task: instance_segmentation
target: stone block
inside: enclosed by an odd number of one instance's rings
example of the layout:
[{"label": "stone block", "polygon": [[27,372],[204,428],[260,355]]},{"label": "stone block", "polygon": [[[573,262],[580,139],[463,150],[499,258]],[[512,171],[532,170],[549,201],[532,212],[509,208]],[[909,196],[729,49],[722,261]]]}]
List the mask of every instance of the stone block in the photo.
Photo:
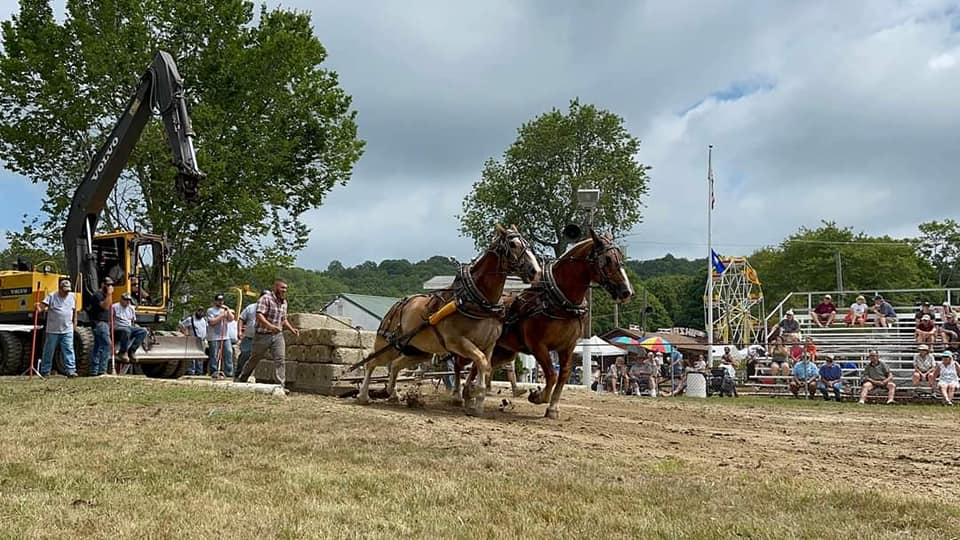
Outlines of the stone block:
[{"label": "stone block", "polygon": [[[275,379],[275,368],[272,360],[268,359],[263,359],[258,363],[257,367],[252,374],[253,378],[259,383],[276,384],[280,382]],[[289,387],[296,381],[299,369],[299,363],[288,359],[285,364],[285,371],[286,385]]]},{"label": "stone block", "polygon": [[310,344],[317,345],[325,345],[336,347],[368,349],[372,349],[374,345],[376,333],[372,331],[367,331],[342,329],[316,329],[310,331],[308,339]]},{"label": "stone block", "polygon": [[335,319],[324,314],[308,313],[295,313],[289,315],[288,319],[293,326],[301,330],[317,329],[324,328],[340,328],[347,329],[353,326],[352,321],[349,317],[338,317]]}]

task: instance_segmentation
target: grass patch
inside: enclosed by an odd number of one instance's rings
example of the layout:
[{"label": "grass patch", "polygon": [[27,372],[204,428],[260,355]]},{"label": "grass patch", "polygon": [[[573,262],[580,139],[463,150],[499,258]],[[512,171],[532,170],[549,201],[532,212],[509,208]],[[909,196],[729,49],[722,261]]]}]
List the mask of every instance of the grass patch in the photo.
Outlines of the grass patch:
[{"label": "grass patch", "polygon": [[[855,535],[873,538],[952,538],[960,531],[960,508],[911,493],[829,482],[775,470],[712,466],[694,456],[706,444],[743,444],[692,436],[688,445],[646,440],[623,428],[628,422],[641,426],[653,414],[647,404],[673,408],[690,417],[727,410],[776,407],[792,414],[830,409],[835,405],[772,399],[642,402],[639,408],[586,418],[610,436],[594,437],[575,422],[552,422],[536,417],[543,412],[530,406],[530,414],[472,419],[432,402],[418,412],[399,407],[360,407],[349,401],[306,396],[281,400],[257,395],[119,379],[0,382],[0,538],[62,537],[107,538],[575,538],[817,538]],[[877,413],[912,415],[909,407],[875,408]],[[941,409],[923,408],[923,414],[947,414]]]}]

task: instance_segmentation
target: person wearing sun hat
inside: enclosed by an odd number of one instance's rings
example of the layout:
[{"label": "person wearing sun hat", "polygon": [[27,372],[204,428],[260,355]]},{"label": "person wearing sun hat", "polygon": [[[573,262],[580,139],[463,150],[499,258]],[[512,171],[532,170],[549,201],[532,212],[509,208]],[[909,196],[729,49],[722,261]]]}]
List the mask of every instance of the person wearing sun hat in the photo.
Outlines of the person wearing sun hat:
[{"label": "person wearing sun hat", "polygon": [[933,354],[931,354],[929,346],[921,343],[918,347],[918,353],[914,355],[913,364],[914,369],[912,379],[915,389],[924,380],[929,386],[932,393],[936,388],[936,379],[934,376],[934,371],[936,360]]},{"label": "person wearing sun hat", "polygon": [[953,405],[953,397],[960,383],[960,370],[951,353],[946,351],[941,354],[941,362],[937,364],[934,374],[938,381],[938,385],[946,405]]}]

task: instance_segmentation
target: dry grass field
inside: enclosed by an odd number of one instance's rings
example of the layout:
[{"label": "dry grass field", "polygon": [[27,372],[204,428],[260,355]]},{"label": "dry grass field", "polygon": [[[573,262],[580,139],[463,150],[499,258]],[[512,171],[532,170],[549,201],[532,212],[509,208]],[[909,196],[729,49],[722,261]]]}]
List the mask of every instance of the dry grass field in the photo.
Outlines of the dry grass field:
[{"label": "dry grass field", "polygon": [[128,378],[33,381],[11,378],[0,381],[0,538],[555,538],[960,538],[960,507],[956,502],[960,456],[957,409],[934,406],[870,406],[770,399],[707,400],[600,397],[579,392],[566,393],[559,422],[542,418],[543,407],[515,400],[512,412],[497,411],[498,396],[489,399],[485,418],[467,418],[429,387],[419,408],[382,404],[362,407],[350,400],[298,395],[286,399]]}]

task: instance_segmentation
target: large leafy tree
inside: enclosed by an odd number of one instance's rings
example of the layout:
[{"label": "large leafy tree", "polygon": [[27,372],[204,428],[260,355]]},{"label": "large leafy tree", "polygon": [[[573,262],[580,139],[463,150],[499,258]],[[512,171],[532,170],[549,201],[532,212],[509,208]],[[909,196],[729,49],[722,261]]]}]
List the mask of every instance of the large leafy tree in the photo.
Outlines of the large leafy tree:
[{"label": "large leafy tree", "polygon": [[261,7],[255,17],[253,1],[239,0],[188,2],[177,0],[68,0],[62,22],[55,19],[48,0],[21,0],[19,14],[3,23],[0,59],[0,156],[10,169],[47,188],[41,215],[21,235],[25,241],[56,249],[70,199],[94,154],[112,128],[156,50],[171,52],[185,81],[186,96],[195,131],[199,166],[208,176],[200,187],[201,203],[188,207],[176,201],[174,175],[161,124],[153,121],[144,132],[116,188],[102,228],[137,228],[167,235],[173,249],[172,280],[176,291],[192,271],[216,272],[217,265],[255,265],[265,260],[287,264],[307,240],[308,229],[301,218],[305,211],[320,205],[333,185],[346,183],[362,151],[349,96],[339,87],[336,73],[322,67],[327,52],[312,32],[309,13]]},{"label": "large leafy tree", "polygon": [[595,211],[594,222],[597,227],[616,234],[629,229],[641,220],[642,197],[647,193],[648,167],[638,162],[636,156],[640,142],[626,130],[622,118],[608,111],[573,100],[566,112],[554,109],[521,126],[516,140],[506,151],[502,161],[488,160],[485,164],[480,179],[464,200],[461,215],[461,233],[474,239],[478,248],[482,247],[495,223],[516,224],[524,235],[539,247],[551,250],[557,257],[564,252],[569,242],[561,232],[571,222],[583,222],[576,200],[576,191],[583,188],[597,188],[601,190],[600,204]]},{"label": "large leafy tree", "polygon": [[[928,263],[917,255],[911,242],[887,237],[871,237],[837,225],[832,222],[824,222],[818,229],[803,228],[783,241],[779,246],[758,251],[749,258],[761,281],[768,309],[773,307],[792,291],[833,291],[837,288],[836,257],[841,259],[843,288],[848,291],[861,290],[865,291],[889,289],[913,289],[934,286],[933,269]],[[910,295],[895,299],[899,302],[910,302],[916,300]]]},{"label": "large leafy tree", "polygon": [[956,287],[960,281],[960,271],[958,267],[960,263],[960,225],[954,219],[947,219],[941,222],[935,221],[920,224],[919,228],[921,235],[916,241],[918,255],[935,267],[938,285],[944,287]]}]

